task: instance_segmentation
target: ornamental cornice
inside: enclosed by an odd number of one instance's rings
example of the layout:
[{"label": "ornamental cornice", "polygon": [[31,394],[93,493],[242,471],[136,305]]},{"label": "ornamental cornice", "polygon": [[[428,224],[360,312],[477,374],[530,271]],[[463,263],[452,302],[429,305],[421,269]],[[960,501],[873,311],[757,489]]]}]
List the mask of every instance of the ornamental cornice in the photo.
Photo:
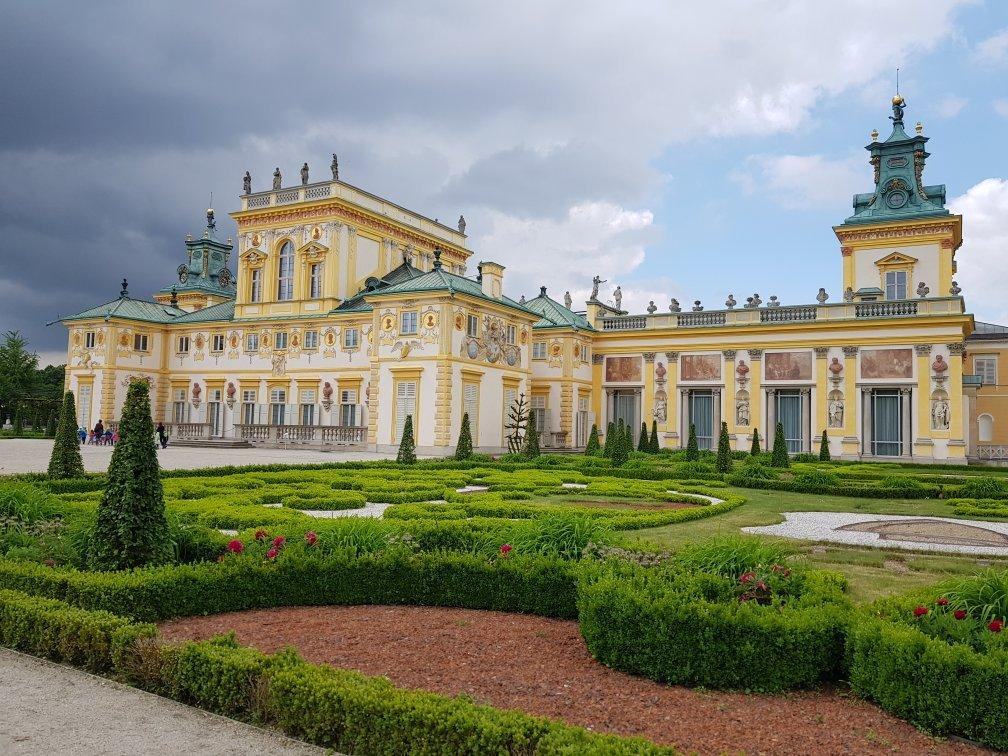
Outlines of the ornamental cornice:
[{"label": "ornamental cornice", "polygon": [[737,352],[736,350],[723,350],[723,357],[727,360],[734,360],[736,356]]},{"label": "ornamental cornice", "polygon": [[938,234],[954,234],[955,230],[953,223],[935,223],[937,224],[899,226],[891,228],[861,230],[857,229],[847,230],[835,229],[836,235],[841,242],[860,241],[883,239],[928,236]]}]

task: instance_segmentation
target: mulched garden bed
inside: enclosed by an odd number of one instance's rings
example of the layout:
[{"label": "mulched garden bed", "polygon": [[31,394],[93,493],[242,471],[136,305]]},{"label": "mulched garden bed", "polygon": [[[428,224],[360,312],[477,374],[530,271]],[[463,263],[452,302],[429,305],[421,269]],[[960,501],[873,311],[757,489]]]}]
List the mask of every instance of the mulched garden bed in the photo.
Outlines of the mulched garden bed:
[{"label": "mulched garden bed", "polygon": [[175,641],[204,639],[234,630],[240,643],[268,652],[294,645],[306,660],[388,677],[395,685],[451,695],[465,694],[482,703],[555,718],[595,730],[640,736],[690,752],[713,754],[728,752],[757,754],[979,753],[983,750],[962,742],[935,740],[841,688],[773,696],[698,690],[668,686],[611,670],[590,658],[576,623],[517,614],[447,608],[358,606],[350,607],[299,607],[257,610],[171,620],[159,625],[164,638]]}]

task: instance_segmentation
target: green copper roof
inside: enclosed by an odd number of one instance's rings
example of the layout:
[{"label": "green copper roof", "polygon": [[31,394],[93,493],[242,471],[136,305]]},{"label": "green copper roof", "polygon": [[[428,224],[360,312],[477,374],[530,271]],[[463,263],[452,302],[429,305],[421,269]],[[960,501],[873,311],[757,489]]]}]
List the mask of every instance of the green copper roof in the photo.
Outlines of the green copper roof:
[{"label": "green copper roof", "polygon": [[114,318],[160,324],[174,322],[181,316],[186,314],[184,310],[155,302],[135,299],[126,296],[122,296],[116,299],[101,305],[87,309],[74,315],[58,318],[61,322],[101,318]]},{"label": "green copper roof", "polygon": [[540,315],[541,319],[534,324],[533,328],[539,329],[559,327],[572,328],[576,330],[594,330],[584,315],[574,312],[558,302],[547,296],[545,287],[541,287],[539,296],[525,302],[524,307]]},{"label": "green copper roof", "polygon": [[207,225],[201,237],[197,239],[187,238],[186,242],[188,262],[178,267],[179,283],[161,288],[160,293],[169,293],[174,289],[179,293],[197,292],[214,294],[220,296],[233,297],[235,293],[234,277],[228,266],[230,254],[234,245],[219,240],[216,235],[216,228],[213,209],[207,209]]},{"label": "green copper roof", "polygon": [[186,313],[172,321],[176,323],[220,322],[225,321],[230,321],[234,319],[235,303],[233,299],[226,302],[219,303],[202,309]]},{"label": "green copper roof", "polygon": [[874,141],[865,148],[871,153],[870,161],[875,171],[875,188],[873,192],[853,195],[854,214],[846,219],[842,225],[849,225],[949,215],[949,211],[945,207],[945,185],[924,186],[921,179],[928,153],[924,148],[928,138],[922,135],[922,128],[919,123],[914,137],[905,132],[903,119],[905,102],[899,94],[893,99],[892,134],[883,142]]}]

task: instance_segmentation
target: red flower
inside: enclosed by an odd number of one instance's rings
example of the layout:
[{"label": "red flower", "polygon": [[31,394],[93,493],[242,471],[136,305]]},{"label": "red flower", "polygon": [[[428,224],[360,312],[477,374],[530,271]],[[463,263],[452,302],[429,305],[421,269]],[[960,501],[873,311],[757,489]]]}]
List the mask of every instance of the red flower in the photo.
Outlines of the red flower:
[{"label": "red flower", "polygon": [[242,541],[238,539],[232,539],[227,545],[228,551],[234,554],[239,554],[243,552],[245,547]]},{"label": "red flower", "polygon": [[260,528],[256,530],[254,536],[255,540],[260,541],[264,540],[267,536],[266,531]]},{"label": "red flower", "polygon": [[761,580],[756,583],[756,588],[762,591],[767,591],[768,587],[766,583],[765,582]]},{"label": "red flower", "polygon": [[500,554],[503,556],[507,556],[512,549],[512,545],[506,543],[501,545],[500,550]]},{"label": "red flower", "polygon": [[949,600],[945,597],[941,597],[936,602],[938,606],[942,606],[943,607],[948,605],[949,604]]},{"label": "red flower", "polygon": [[285,538],[282,536],[278,536],[273,539],[272,544],[274,548],[278,550],[284,546],[285,542]]},{"label": "red flower", "polygon": [[921,606],[917,606],[913,611],[915,617],[921,617],[925,615],[929,612],[928,608]]},{"label": "red flower", "polygon": [[967,616],[967,611],[960,609],[954,611],[953,615],[956,620],[964,620]]},{"label": "red flower", "polygon": [[317,533],[310,531],[305,534],[305,540],[308,546],[311,547],[315,545],[318,539]]},{"label": "red flower", "polygon": [[988,624],[988,629],[992,632],[996,633],[1000,633],[1004,626],[1004,621],[1000,619],[995,619]]},{"label": "red flower", "polygon": [[756,577],[755,573],[750,571],[745,573],[740,576],[740,583],[747,584],[753,581]]},{"label": "red flower", "polygon": [[275,547],[268,550],[266,555],[268,559],[273,560],[278,556],[279,550]]}]

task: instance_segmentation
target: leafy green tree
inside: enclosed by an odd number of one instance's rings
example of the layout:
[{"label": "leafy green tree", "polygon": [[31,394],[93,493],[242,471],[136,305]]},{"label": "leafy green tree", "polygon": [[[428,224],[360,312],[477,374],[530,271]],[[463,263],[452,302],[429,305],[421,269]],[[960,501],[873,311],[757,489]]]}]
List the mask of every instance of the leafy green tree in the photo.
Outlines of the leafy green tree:
[{"label": "leafy green tree", "polygon": [[585,451],[586,456],[599,456],[601,451],[598,433],[597,425],[593,423],[589,436]]},{"label": "leafy green tree", "polygon": [[536,412],[530,413],[528,423],[526,429],[524,443],[522,453],[527,458],[532,459],[540,456],[539,436],[536,424]]},{"label": "leafy green tree", "polygon": [[61,479],[83,477],[85,473],[80,450],[80,441],[77,433],[78,429],[75,407],[75,400],[73,392],[67,391],[64,397],[55,434],[55,438],[48,469],[48,477],[55,479]]},{"label": "leafy green tree", "polygon": [[651,432],[649,442],[649,451],[654,454],[660,453],[660,445],[658,437],[657,426],[656,420],[652,420]]},{"label": "leafy green tree", "polygon": [[648,431],[645,423],[642,421],[637,447],[637,451],[642,452],[647,452],[649,449],[649,440]]},{"label": "leafy green tree", "polygon": [[726,422],[722,422],[719,437],[716,464],[716,470],[721,473],[729,473],[732,467],[732,461],[729,435]]},{"label": "leafy green tree", "polygon": [[699,460],[699,448],[694,424],[690,424],[688,441],[685,454],[685,459],[688,461],[695,461]]},{"label": "leafy green tree", "polygon": [[611,420],[608,424],[602,455],[603,457],[607,458],[611,457],[612,442],[615,434],[615,425]]},{"label": "leafy green tree", "polygon": [[50,438],[55,437],[58,424],[59,414],[59,410],[49,412],[45,430],[45,437]]},{"label": "leafy green tree", "polygon": [[752,456],[759,456],[761,453],[760,438],[759,433],[757,428],[753,428],[753,436],[751,450],[750,452]]},{"label": "leafy green tree", "polygon": [[782,423],[777,423],[776,427],[773,447],[772,452],[771,467],[785,468],[789,467],[790,461]]},{"label": "leafy green tree", "polygon": [[473,451],[473,444],[468,413],[464,413],[462,419],[459,439],[455,453],[454,458],[459,461],[467,460],[472,457]]},{"label": "leafy green tree", "polygon": [[113,452],[108,472],[106,488],[99,506],[90,558],[94,568],[107,570],[127,569],[169,562],[172,555],[172,546],[169,536],[152,419],[148,383],[134,380],[129,387],[119,427],[120,439]]},{"label": "leafy green tree", "polygon": [[13,432],[15,436],[19,437],[24,434],[24,416],[26,409],[19,403],[13,406],[12,410],[14,418],[13,423]]},{"label": "leafy green tree", "polygon": [[828,437],[826,430],[823,430],[821,440],[819,455],[820,461],[830,461],[831,457]]},{"label": "leafy green tree", "polygon": [[414,464],[417,460],[415,449],[415,445],[412,416],[407,414],[397,456],[397,462],[401,464]]},{"label": "leafy green tree", "polygon": [[0,424],[13,415],[14,406],[19,399],[26,397],[30,394],[35,378],[38,362],[38,355],[27,351],[28,342],[19,332],[11,330],[5,333],[3,342],[0,346]]}]

